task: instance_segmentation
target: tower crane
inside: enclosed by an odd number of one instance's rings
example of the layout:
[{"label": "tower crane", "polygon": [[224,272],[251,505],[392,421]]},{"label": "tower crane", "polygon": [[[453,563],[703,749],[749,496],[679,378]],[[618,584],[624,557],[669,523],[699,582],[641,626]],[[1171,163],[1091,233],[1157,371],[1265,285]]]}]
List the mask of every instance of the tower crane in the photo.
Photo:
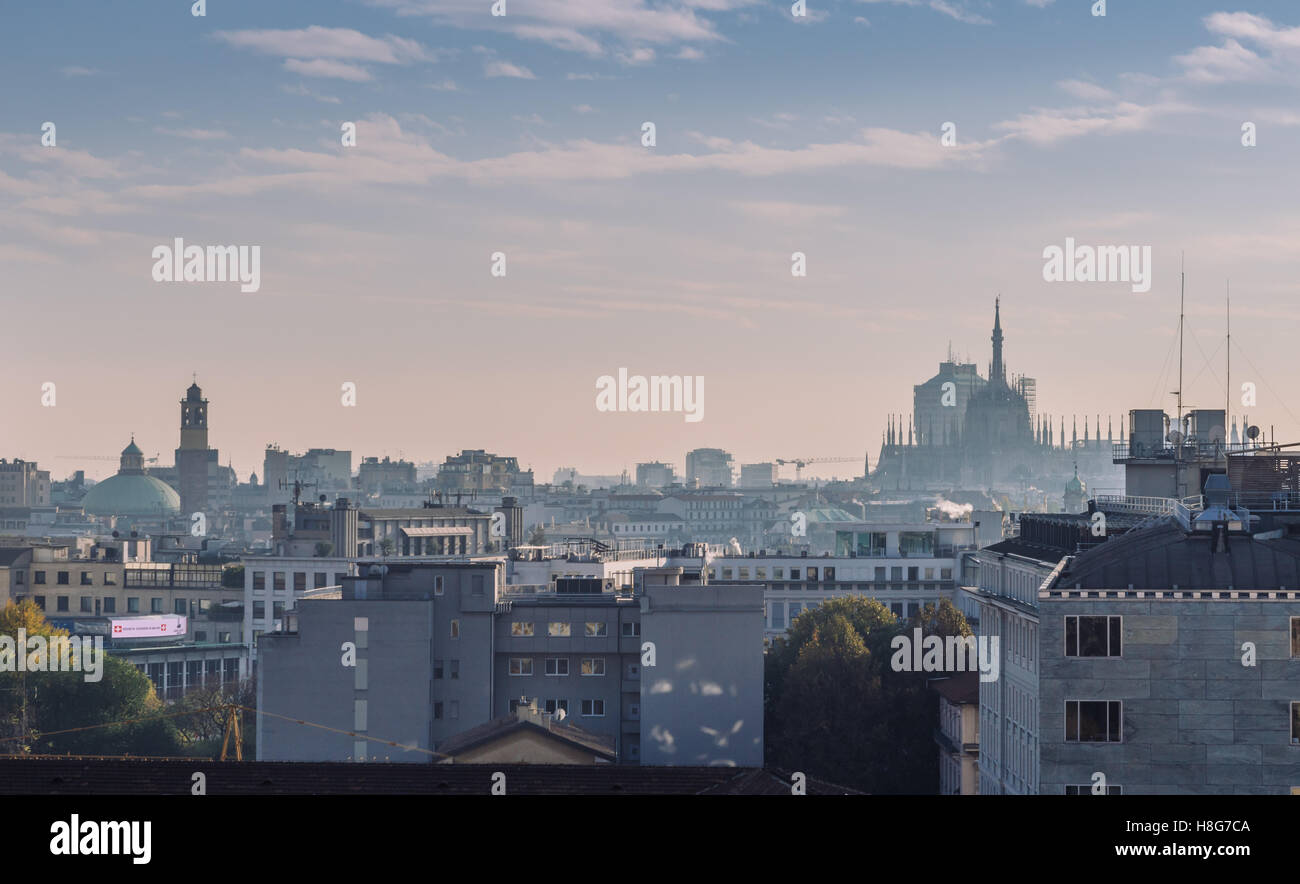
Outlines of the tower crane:
[{"label": "tower crane", "polygon": [[775,462],[779,465],[787,465],[792,464],[796,466],[796,480],[801,481],[803,468],[808,465],[822,463],[856,463],[862,458],[856,457],[813,457],[809,458],[776,459]]}]

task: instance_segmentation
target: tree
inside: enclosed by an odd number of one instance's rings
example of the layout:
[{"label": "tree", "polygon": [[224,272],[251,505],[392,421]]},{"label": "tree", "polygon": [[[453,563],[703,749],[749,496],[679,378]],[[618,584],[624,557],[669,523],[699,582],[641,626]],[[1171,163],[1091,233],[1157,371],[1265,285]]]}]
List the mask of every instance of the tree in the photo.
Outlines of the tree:
[{"label": "tree", "polygon": [[314,549],[316,557],[329,557],[333,552],[334,546],[332,542],[323,542],[316,542]]},{"label": "tree", "polygon": [[381,555],[386,556],[392,555],[395,549],[395,544],[392,538],[386,537],[379,541]]},{"label": "tree", "polygon": [[768,763],[875,793],[935,793],[938,788],[938,751],[932,740],[938,712],[937,697],[927,686],[928,673],[895,672],[890,665],[892,639],[919,627],[925,635],[971,634],[964,617],[946,600],[935,606],[925,606],[905,625],[879,601],[860,597],[833,599],[800,615],[766,657],[765,736]]},{"label": "tree", "polygon": [[[103,653],[101,678],[87,682],[85,672],[36,671],[0,673],[0,719],[6,739],[0,751],[11,753],[62,753],[116,755],[175,755],[179,747],[174,726],[168,720],[128,721],[158,715],[164,708],[149,679],[134,666],[120,658]],[[67,636],[66,630],[52,628],[30,599],[0,608],[0,633],[16,638],[20,627],[29,636]],[[124,722],[60,735],[53,732]]]}]

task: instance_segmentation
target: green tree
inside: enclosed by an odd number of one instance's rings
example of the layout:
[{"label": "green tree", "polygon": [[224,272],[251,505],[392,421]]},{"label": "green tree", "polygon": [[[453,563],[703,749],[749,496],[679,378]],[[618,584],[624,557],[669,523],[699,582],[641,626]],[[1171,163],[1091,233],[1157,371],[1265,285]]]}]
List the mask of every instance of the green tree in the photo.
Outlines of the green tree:
[{"label": "green tree", "polygon": [[924,607],[906,625],[876,600],[857,597],[833,599],[797,617],[786,635],[769,650],[766,660],[765,739],[768,764],[806,773],[873,793],[935,793],[938,787],[938,751],[933,741],[933,729],[937,726],[938,700],[926,683],[931,673],[895,672],[890,665],[893,638],[921,627],[923,635],[971,634],[968,623],[949,602]]}]

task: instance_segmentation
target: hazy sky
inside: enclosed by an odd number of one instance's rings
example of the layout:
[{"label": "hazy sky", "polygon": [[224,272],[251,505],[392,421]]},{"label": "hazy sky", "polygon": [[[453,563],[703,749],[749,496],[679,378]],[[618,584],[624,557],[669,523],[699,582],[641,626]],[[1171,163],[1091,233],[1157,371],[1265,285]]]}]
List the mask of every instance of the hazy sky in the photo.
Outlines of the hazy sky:
[{"label": "hazy sky", "polygon": [[[792,18],[789,3],[726,0],[508,0],[504,18],[490,15],[491,0],[208,0],[206,17],[192,17],[188,1],[41,2],[0,7],[0,353],[0,456],[34,458],[60,478],[79,465],[102,477],[117,465],[58,457],[118,454],[130,436],[167,464],[178,441],[178,402],[194,371],[211,403],[211,441],[246,479],[268,442],[433,460],[470,446],[516,456],[546,481],[559,465],[606,473],[707,445],[730,448],[739,463],[776,458],[876,455],[888,412],[909,412],[913,385],[931,376],[951,344],[987,370],[993,297],[1001,292],[1009,369],[1038,378],[1040,411],[1119,416],[1134,407],[1172,406],[1168,356],[1177,321],[1179,251],[1187,264],[1186,403],[1224,407],[1224,286],[1234,291],[1232,381],[1258,385],[1251,421],[1300,440],[1295,374],[1295,294],[1300,272],[1300,109],[1300,9],[1292,2],[1110,1],[1105,18],[1090,15],[1091,0],[807,0],[807,19]],[[1069,237],[1082,244],[1151,246],[1155,284],[1143,295],[1126,283],[1045,283],[1043,249]],[[154,283],[152,250],[178,237],[190,244],[261,246],[261,290],[242,294],[237,283]],[[703,376],[705,414],[598,412],[595,381],[623,367],[632,374]],[[792,252],[807,254],[807,277],[791,276]],[[506,253],[507,276],[491,276],[491,253]],[[357,407],[339,404],[344,382],[357,384]],[[356,147],[339,143],[344,121],[357,123]],[[57,124],[57,146],[41,146],[43,122]],[[824,467],[822,475],[860,473],[860,463]],[[1257,147],[1242,146],[1242,123],[1255,123]],[[45,381],[57,384],[54,408],[40,404]],[[656,124],[656,146],[641,146],[645,121]],[[956,145],[940,144],[943,123],[956,124]]]}]

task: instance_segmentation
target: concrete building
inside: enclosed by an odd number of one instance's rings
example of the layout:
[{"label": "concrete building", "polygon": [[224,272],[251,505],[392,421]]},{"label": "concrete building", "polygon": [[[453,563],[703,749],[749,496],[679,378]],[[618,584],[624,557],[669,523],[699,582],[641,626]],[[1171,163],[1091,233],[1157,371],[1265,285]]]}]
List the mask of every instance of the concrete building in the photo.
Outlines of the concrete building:
[{"label": "concrete building", "polygon": [[50,474],[48,470],[40,470],[36,462],[17,459],[10,461],[0,457],[0,508],[22,508],[47,507],[51,505],[51,493]]},{"label": "concrete building", "polygon": [[180,497],[180,510],[187,515],[195,512],[206,513],[208,505],[208,401],[202,395],[201,389],[195,381],[187,390],[185,398],[180,401],[180,443],[174,453]]},{"label": "concrete building", "polygon": [[776,484],[778,480],[778,466],[774,463],[756,463],[754,464],[742,464],[740,484],[742,488],[765,489]]},{"label": "concrete building", "polygon": [[978,672],[967,672],[952,677],[933,680],[931,685],[939,695],[939,725],[935,738],[939,747],[941,795],[979,795],[980,716],[979,711],[980,682]]},{"label": "concrete building", "polygon": [[731,488],[734,483],[733,459],[731,454],[721,449],[713,448],[701,448],[688,452],[686,456],[686,483],[688,487],[709,488]]},{"label": "concrete building", "polygon": [[533,483],[532,471],[520,471],[517,458],[496,455],[481,449],[467,449],[454,456],[448,456],[436,476],[435,486],[445,494],[486,492],[500,494],[512,493],[512,489],[522,492],[531,490]]},{"label": "concrete building", "polygon": [[636,467],[636,485],[645,488],[664,488],[675,482],[673,465],[656,462],[638,463]]},{"label": "concrete building", "polygon": [[1291,794],[1300,783],[1300,506],[1289,495],[1260,497],[1252,510],[1244,496],[1231,494],[1226,476],[1208,480],[1204,509],[1181,508],[1064,561],[1039,592],[1041,670],[1039,692],[1041,793],[1086,793],[1102,774],[1107,790],[1130,794]]},{"label": "concrete building", "polygon": [[416,467],[413,462],[402,460],[393,461],[386,455],[381,461],[378,457],[365,457],[359,468],[356,484],[361,491],[368,494],[376,494],[382,492],[410,488],[417,486]]},{"label": "concrete building", "polygon": [[[553,584],[506,586],[503,560],[361,563],[357,577],[344,579],[341,599],[304,599],[279,632],[261,636],[258,708],[289,717],[397,742],[403,749],[384,751],[394,761],[428,762],[443,741],[535,702],[542,713],[563,712],[582,730],[613,741],[620,762],[638,762],[647,739],[659,747],[668,733],[681,748],[678,756],[656,748],[656,763],[760,765],[762,705],[761,588],[753,587],[702,588],[700,571],[673,570],[626,589],[608,587],[600,577],[561,577]],[[371,756],[369,742],[263,715],[259,724],[259,758],[269,760],[360,760]],[[675,684],[675,698],[698,690],[709,715],[686,723],[679,708],[663,706],[648,694],[642,672],[644,628],[656,637],[655,664]],[[342,642],[356,644],[356,667],[339,665]]]}]

